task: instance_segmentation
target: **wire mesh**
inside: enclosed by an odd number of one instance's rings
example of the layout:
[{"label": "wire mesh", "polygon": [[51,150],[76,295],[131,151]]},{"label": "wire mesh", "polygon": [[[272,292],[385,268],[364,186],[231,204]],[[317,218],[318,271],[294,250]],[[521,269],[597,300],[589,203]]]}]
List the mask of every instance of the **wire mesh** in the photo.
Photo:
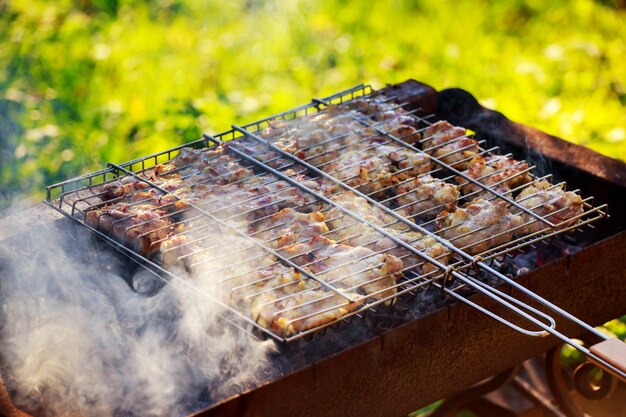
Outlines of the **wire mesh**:
[{"label": "wire mesh", "polygon": [[[533,166],[500,153],[497,147],[485,148],[485,142],[468,135],[464,129],[433,121],[433,116],[420,114],[420,109],[409,110],[364,86],[360,86],[250,124],[176,148],[48,187],[47,202],[114,244],[125,246],[160,268],[168,277],[185,283],[208,282],[207,296],[231,310],[237,317],[276,339],[290,341],[381,305],[392,305],[396,298],[434,283],[443,283],[453,275],[475,288],[480,287],[458,271],[467,271],[481,264],[605,217],[606,206],[594,207],[592,198],[581,199],[578,192],[565,192],[565,184],[550,184],[550,175],[537,177]],[[511,302],[491,290],[490,294],[515,309]]]}]

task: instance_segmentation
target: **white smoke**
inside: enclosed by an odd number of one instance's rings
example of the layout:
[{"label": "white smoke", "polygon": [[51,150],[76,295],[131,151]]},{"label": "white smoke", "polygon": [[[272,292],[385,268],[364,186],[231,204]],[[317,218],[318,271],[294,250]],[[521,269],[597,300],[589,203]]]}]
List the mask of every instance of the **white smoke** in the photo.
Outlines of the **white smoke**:
[{"label": "white smoke", "polygon": [[0,244],[0,304],[1,308],[0,359],[2,375],[17,407],[37,415],[117,416],[184,415],[223,397],[253,386],[267,366],[267,355],[274,346],[269,342],[260,342],[219,318],[225,311],[206,296],[216,278],[209,276],[192,281],[195,288],[180,285],[166,285],[150,297],[134,292],[121,277],[124,267],[118,257],[106,254],[83,232],[74,237],[47,227],[16,232],[19,237]]}]

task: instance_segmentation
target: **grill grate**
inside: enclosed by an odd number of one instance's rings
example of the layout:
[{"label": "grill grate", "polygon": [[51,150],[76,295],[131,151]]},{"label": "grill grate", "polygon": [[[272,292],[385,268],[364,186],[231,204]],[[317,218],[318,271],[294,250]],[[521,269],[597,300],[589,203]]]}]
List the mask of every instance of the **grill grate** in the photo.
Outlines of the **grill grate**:
[{"label": "grill grate", "polygon": [[[126,254],[143,262],[176,285],[190,285],[227,309],[228,314],[281,341],[291,341],[355,315],[362,315],[377,305],[391,305],[397,297],[434,284],[453,297],[470,304],[503,323],[529,335],[555,334],[554,318],[469,276],[477,268],[516,288],[568,319],[577,320],[493,269],[489,262],[606,217],[606,205],[594,206],[592,197],[580,201],[581,211],[571,215],[565,205],[541,216],[540,204],[525,204],[540,195],[559,191],[565,184],[548,184],[545,190],[529,188],[534,181],[550,180],[550,175],[535,177],[535,168],[520,160],[521,167],[508,176],[504,168],[489,169],[476,176],[468,170],[480,157],[498,160],[499,150],[463,133],[443,143],[435,143],[433,116],[410,110],[363,85],[277,115],[178,147],[48,187],[47,203],[82,224]],[[466,210],[482,210],[482,206],[458,209],[476,195],[483,197],[483,206],[502,208],[516,221],[503,226],[501,219],[463,231],[454,222],[455,215],[473,215]],[[527,330],[464,298],[457,290],[466,285],[494,299],[541,330]],[[418,195],[421,182],[432,182],[454,196],[434,203],[430,195]],[[342,119],[327,130],[305,134],[305,129],[319,129],[315,119]],[[210,288],[197,288],[195,281],[210,281]],[[449,284],[452,279],[463,285],[455,287]],[[516,181],[527,176],[528,182]]]}]

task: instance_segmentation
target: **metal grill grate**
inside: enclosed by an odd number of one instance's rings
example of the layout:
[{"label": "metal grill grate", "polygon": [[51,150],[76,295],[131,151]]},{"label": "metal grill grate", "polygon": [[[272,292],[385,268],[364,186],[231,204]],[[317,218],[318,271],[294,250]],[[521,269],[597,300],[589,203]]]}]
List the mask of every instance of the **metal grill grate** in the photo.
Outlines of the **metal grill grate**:
[{"label": "metal grill grate", "polygon": [[[606,205],[594,207],[592,198],[580,199],[580,211],[571,214],[566,205],[543,214],[539,209],[546,204],[525,204],[541,196],[557,195],[563,184],[538,183],[546,189],[532,188],[534,181],[549,180],[551,176],[535,177],[534,168],[524,162],[510,175],[496,166],[499,150],[463,133],[438,144],[433,116],[409,110],[364,86],[357,87],[242,127],[179,147],[48,187],[47,203],[82,224],[126,254],[141,260],[172,282],[192,286],[201,279],[212,283],[206,296],[226,307],[232,316],[281,341],[293,340],[355,315],[362,315],[378,305],[391,305],[396,298],[431,284],[519,331],[535,336],[555,333],[555,319],[469,275],[477,268],[520,290],[553,311],[586,327],[582,322],[530,292],[495,270],[489,262],[562,233],[574,230],[606,216]],[[448,283],[453,279],[491,297],[540,330],[525,329],[469,301]],[[454,218],[485,209],[502,210],[514,220],[504,224],[502,218],[463,231]],[[429,182],[453,196],[435,202],[429,193],[419,193]],[[494,161],[483,174],[475,175],[467,170],[482,157]],[[474,196],[481,196],[483,203],[464,208]]]}]

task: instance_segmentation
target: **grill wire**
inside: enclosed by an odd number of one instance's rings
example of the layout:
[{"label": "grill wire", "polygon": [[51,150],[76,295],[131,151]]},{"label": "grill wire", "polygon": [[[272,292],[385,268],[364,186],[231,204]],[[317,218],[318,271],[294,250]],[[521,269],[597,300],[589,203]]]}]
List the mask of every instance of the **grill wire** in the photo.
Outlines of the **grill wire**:
[{"label": "grill wire", "polygon": [[[283,342],[294,340],[356,315],[361,316],[378,306],[392,306],[397,297],[434,286],[522,333],[537,336],[555,332],[554,318],[472,277],[478,269],[529,295],[528,291],[494,269],[494,263],[562,233],[570,232],[606,216],[606,205],[594,206],[592,197],[581,199],[582,210],[559,224],[554,220],[568,214],[566,205],[541,216],[539,204],[528,205],[541,191],[529,188],[536,181],[547,180],[545,193],[561,191],[566,184],[550,184],[551,175],[535,177],[535,167],[525,163],[512,175],[498,168],[473,176],[466,171],[478,157],[491,158],[500,151],[464,133],[444,143],[435,144],[433,115],[421,115],[419,110],[410,110],[363,85],[277,115],[166,151],[47,187],[47,202],[128,255],[149,266],[172,283],[194,287],[194,280],[211,279],[215,288],[205,294],[232,314],[228,321],[252,325],[256,330]],[[501,219],[467,230],[454,223],[455,215],[473,215],[459,208],[475,196],[484,201],[472,210],[503,206],[516,222],[504,223]],[[540,330],[527,330],[463,297],[458,290],[467,286],[492,298]],[[432,195],[419,195],[419,181],[432,181],[448,189],[470,190],[440,203],[431,203]],[[580,322],[534,294],[535,300],[567,318]],[[341,120],[324,131],[316,121]],[[511,187],[504,186],[523,178],[529,179]],[[378,152],[386,147],[393,156]]]}]

